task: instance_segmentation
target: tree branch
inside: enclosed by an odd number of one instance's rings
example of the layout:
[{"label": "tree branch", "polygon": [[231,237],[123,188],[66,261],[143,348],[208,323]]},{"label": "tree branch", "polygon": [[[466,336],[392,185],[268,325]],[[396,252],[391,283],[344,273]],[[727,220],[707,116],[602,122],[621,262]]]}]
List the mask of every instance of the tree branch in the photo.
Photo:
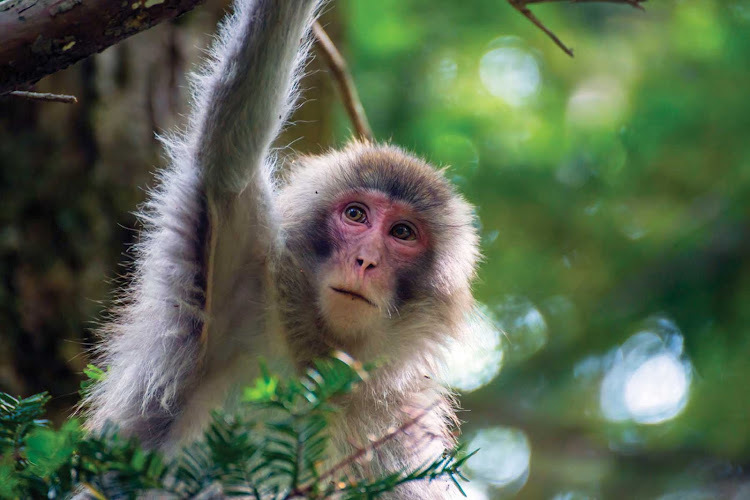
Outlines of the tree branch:
[{"label": "tree branch", "polygon": [[313,26],[313,32],[322,56],[328,66],[332,76],[337,85],[347,112],[359,138],[368,141],[373,141],[373,134],[366,116],[364,108],[360,100],[352,78],[343,57],[320,24],[316,22]]},{"label": "tree branch", "polygon": [[128,0],[124,3],[104,0],[0,0],[0,95],[16,90],[49,74],[59,71],[92,54],[100,51],[128,37],[162,22],[176,17],[200,4],[204,0]]},{"label": "tree branch", "polygon": [[76,97],[72,95],[68,95],[47,93],[42,93],[26,91],[11,91],[8,95],[25,99],[38,101],[57,102],[71,104],[77,103],[78,101]]},{"label": "tree branch", "polygon": [[509,4],[550,37],[557,46],[570,56],[573,57],[573,50],[567,46],[541,21],[531,12],[527,5],[533,4],[559,2],[567,1],[573,3],[590,3],[594,2],[605,3],[615,3],[626,4],[638,9],[645,10],[641,4],[647,0],[507,0]]},{"label": "tree branch", "polygon": [[324,484],[326,480],[335,479],[335,475],[375,451],[388,442],[401,435],[407,434],[410,429],[416,425],[432,411],[436,406],[439,401],[434,401],[413,417],[405,421],[397,428],[377,439],[370,442],[368,445],[358,449],[353,453],[343,459],[324,472],[317,478],[315,482],[308,485],[293,492],[292,499],[296,496],[300,496],[304,497],[311,492],[313,488],[316,484],[320,485]]}]

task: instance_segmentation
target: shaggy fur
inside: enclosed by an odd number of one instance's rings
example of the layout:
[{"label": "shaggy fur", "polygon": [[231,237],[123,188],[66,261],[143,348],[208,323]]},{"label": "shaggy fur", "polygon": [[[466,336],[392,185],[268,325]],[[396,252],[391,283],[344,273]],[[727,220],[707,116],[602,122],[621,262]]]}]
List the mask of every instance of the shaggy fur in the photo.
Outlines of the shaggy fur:
[{"label": "shaggy fur", "polygon": [[[192,114],[186,132],[165,141],[171,162],[142,214],[145,229],[136,250],[134,276],[104,333],[99,352],[110,373],[85,401],[90,429],[97,431],[109,420],[148,446],[171,452],[185,441],[200,435],[212,408],[226,403],[234,386],[248,383],[256,374],[258,354],[294,369],[306,367],[311,360],[341,348],[362,361],[378,360],[384,364],[364,386],[347,398],[339,418],[333,424],[332,460],[337,461],[374,435],[381,435],[428,408],[418,428],[387,443],[370,462],[358,465],[360,475],[417,466],[433,459],[454,442],[449,428],[455,421],[452,398],[438,382],[446,341],[468,337],[474,305],[470,287],[478,256],[472,209],[456,192],[440,171],[394,147],[354,143],[341,152],[295,159],[284,179],[276,182],[276,163],[269,148],[294,105],[299,69],[308,49],[307,33],[319,4],[317,0],[236,0],[234,13],[223,25],[206,67],[196,76]],[[328,332],[315,301],[316,273],[337,242],[324,221],[337,197],[356,190],[374,190],[412,206],[430,238],[429,250],[409,274],[399,278],[394,305],[381,312],[385,324],[358,341],[344,342]],[[444,482],[405,486],[388,498],[424,500],[458,497],[458,490]]]}]

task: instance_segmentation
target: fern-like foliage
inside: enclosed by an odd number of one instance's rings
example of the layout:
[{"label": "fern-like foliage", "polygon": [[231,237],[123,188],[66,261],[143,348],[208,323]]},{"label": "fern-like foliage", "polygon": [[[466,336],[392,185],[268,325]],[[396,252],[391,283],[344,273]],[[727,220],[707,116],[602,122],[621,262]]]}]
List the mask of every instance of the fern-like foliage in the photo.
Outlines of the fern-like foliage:
[{"label": "fern-like foliage", "polygon": [[[415,470],[397,470],[380,477],[352,480],[346,468],[371,450],[362,450],[332,467],[327,460],[329,415],[336,410],[336,400],[349,392],[368,375],[366,370],[344,355],[319,361],[299,379],[283,380],[264,369],[260,378],[244,391],[242,407],[237,413],[215,412],[202,439],[186,447],[168,463],[157,452],[143,451],[135,440],[119,438],[114,427],[96,436],[85,435],[76,419],[71,419],[54,431],[43,418],[48,397],[45,393],[20,400],[0,392],[0,498],[64,498],[78,490],[90,498],[134,498],[146,494],[166,498],[218,498],[234,496],[263,500],[320,499],[374,499],[406,482],[450,478],[460,490],[461,467],[470,456],[456,449]],[[388,435],[376,440],[371,446],[378,446],[417,422],[418,417]],[[86,371],[93,383],[107,375],[104,371],[90,366]],[[86,391],[92,382],[81,384]]]}]

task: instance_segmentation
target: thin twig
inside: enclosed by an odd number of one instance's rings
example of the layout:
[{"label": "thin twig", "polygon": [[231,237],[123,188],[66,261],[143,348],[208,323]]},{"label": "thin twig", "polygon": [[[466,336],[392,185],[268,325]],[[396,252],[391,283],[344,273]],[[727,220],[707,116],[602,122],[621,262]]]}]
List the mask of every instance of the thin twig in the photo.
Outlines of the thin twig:
[{"label": "thin twig", "polygon": [[526,0],[524,3],[528,5],[530,4],[547,3],[559,2],[582,3],[622,3],[627,4],[640,10],[645,10],[641,4],[648,0]]},{"label": "thin twig", "polygon": [[509,0],[510,4],[530,21],[539,28],[551,38],[555,44],[571,57],[575,56],[572,49],[568,47],[548,28],[526,7],[526,0]]},{"label": "thin twig", "polygon": [[513,8],[514,8],[546,34],[559,47],[570,56],[573,57],[573,50],[567,46],[542,22],[535,16],[527,6],[531,4],[547,3],[567,1],[573,3],[591,3],[595,2],[604,3],[617,3],[626,4],[638,9],[645,10],[641,4],[647,0],[507,0]]},{"label": "thin twig", "polygon": [[70,104],[73,104],[78,102],[77,98],[73,95],[69,95],[23,91],[13,91],[8,93],[9,95],[26,99],[31,100],[51,102],[58,102]]},{"label": "thin twig", "polygon": [[367,119],[365,111],[358,94],[345,60],[323,28],[319,23],[315,22],[313,26],[313,32],[321,52],[338,87],[347,112],[359,138],[368,141],[373,141],[373,134]]},{"label": "thin twig", "polygon": [[416,425],[438,404],[439,400],[435,400],[427,407],[414,417],[402,423],[399,427],[376,440],[352,453],[319,476],[316,481],[303,488],[293,492],[295,496],[300,496],[304,497],[311,491],[315,484],[323,484],[325,480],[329,479],[342,470],[358,461],[362,458],[373,452],[389,441],[399,435],[404,434],[412,427]]}]

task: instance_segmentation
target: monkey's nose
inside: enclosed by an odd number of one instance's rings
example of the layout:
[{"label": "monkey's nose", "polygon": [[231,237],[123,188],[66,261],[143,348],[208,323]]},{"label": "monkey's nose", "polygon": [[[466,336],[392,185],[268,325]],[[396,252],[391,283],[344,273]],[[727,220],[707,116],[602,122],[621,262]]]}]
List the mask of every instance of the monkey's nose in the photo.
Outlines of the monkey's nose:
[{"label": "monkey's nose", "polygon": [[377,262],[373,259],[364,257],[360,257],[356,259],[357,265],[362,268],[363,268],[363,272],[371,268],[375,268],[377,266]]}]

